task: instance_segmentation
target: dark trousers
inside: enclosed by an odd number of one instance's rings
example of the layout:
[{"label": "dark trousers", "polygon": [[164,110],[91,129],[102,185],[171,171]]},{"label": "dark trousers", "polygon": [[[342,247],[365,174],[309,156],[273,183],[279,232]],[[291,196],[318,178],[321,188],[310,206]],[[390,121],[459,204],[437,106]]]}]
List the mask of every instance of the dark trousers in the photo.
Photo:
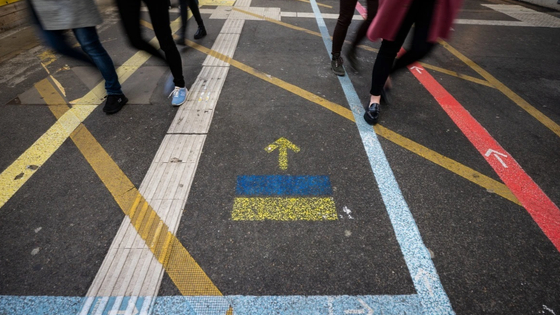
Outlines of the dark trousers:
[{"label": "dark trousers", "polygon": [[30,5],[31,16],[32,20],[36,23],[39,29],[39,35],[46,43],[50,47],[60,54],[94,65],[99,69],[105,81],[105,88],[108,95],[119,95],[123,94],[121,88],[114,66],[112,59],[102,45],[100,41],[95,27],[85,27],[72,29],[75,36],[81,47],[81,51],[72,47],[70,43],[68,43],[66,34],[68,30],[44,30],[34,10],[33,6]]},{"label": "dark trousers", "polygon": [[181,87],[185,87],[185,83],[183,75],[181,57],[173,39],[170,24],[168,5],[167,1],[155,0],[143,0],[148,9],[153,28],[161,49],[165,55],[162,55],[159,50],[154,47],[142,38],[140,26],[140,14],[141,0],[116,0],[117,5],[125,32],[131,45],[137,49],[145,51],[158,58],[162,59],[168,64],[174,79],[175,86]]},{"label": "dark trousers", "polygon": [[[433,48],[436,44],[428,42],[428,39],[435,2],[435,0],[414,0],[411,5],[403,21],[394,41],[383,40],[374,65],[372,76],[372,82],[370,94],[376,96],[380,95],[390,74],[404,68],[427,55]],[[405,40],[413,24],[414,24],[414,32],[410,49],[405,53],[395,62],[395,59]]]},{"label": "dark trousers", "polygon": [[183,39],[186,38],[186,31],[188,19],[188,14],[187,5],[191,11],[199,27],[204,26],[202,18],[199,9],[197,0],[179,0],[180,7],[181,21],[182,22],[180,30],[179,29],[179,34]]},{"label": "dark trousers", "polygon": [[[350,24],[351,24],[354,14],[356,5],[358,0],[340,0],[340,7],[338,20],[334,30],[333,37],[332,54],[340,53]],[[378,6],[378,0],[367,0],[367,19],[361,22],[355,38],[352,43],[353,47],[357,46],[366,35],[369,27],[377,12]]]}]

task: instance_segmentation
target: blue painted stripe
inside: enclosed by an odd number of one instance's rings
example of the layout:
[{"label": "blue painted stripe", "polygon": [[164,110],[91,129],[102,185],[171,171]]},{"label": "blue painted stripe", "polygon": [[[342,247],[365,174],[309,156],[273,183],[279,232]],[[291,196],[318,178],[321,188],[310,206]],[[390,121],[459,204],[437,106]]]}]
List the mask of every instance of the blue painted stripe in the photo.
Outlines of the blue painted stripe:
[{"label": "blue painted stripe", "polygon": [[0,314],[36,315],[50,315],[54,314],[61,315],[76,315],[78,312],[85,298],[81,297],[46,296],[0,296]]},{"label": "blue painted stripe", "polygon": [[[130,314],[149,315],[169,315],[173,314],[194,315],[206,315],[225,314],[231,306],[235,315],[279,314],[286,315],[362,314],[383,314],[387,315],[406,314],[418,315],[423,311],[418,295],[344,296],[243,296],[237,295],[223,297],[209,296],[177,296],[147,297],[68,297],[34,296],[0,296],[0,314],[45,315],[49,314],[66,315],[74,315],[78,314],[80,306],[89,299],[94,299],[84,314],[92,314],[111,315],[124,314],[129,302],[135,304],[135,309],[129,309]],[[103,309],[99,309],[100,305],[104,305]]]},{"label": "blue painted stripe", "polygon": [[332,195],[332,189],[329,176],[301,176],[279,175],[251,175],[249,176],[238,176],[236,190],[237,195],[250,196],[319,196]]},{"label": "blue painted stripe", "polygon": [[[421,238],[418,228],[396,180],[375,132],[373,128],[366,123],[363,118],[364,109],[351,81],[348,76],[338,77],[352,111],[367,155],[385,205],[415,288],[421,299],[424,314],[454,314],[451,304],[444,290],[430,255]],[[312,8],[326,48],[330,57],[332,46],[332,42],[323,18],[315,0],[311,0]]]}]

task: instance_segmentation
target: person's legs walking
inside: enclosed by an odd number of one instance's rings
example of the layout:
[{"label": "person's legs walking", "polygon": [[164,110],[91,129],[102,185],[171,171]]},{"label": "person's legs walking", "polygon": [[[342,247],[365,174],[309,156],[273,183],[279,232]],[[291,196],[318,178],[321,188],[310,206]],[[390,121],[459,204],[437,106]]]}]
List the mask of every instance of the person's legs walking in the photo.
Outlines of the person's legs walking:
[{"label": "person's legs walking", "polygon": [[384,93],[384,87],[391,71],[398,52],[402,46],[414,22],[415,16],[415,12],[413,9],[414,4],[423,1],[421,0],[414,0],[399,29],[394,41],[383,40],[375,61],[372,73],[372,80],[370,92],[370,99],[364,115],[366,122],[372,125],[376,124],[378,120],[380,111],[380,102],[382,93]]},{"label": "person's legs walking", "polygon": [[82,49],[92,60],[100,71],[105,81],[105,86],[108,95],[123,95],[120,84],[114,66],[112,59],[104,48],[99,40],[97,32],[95,27],[88,27],[84,28],[72,29]]},{"label": "person's legs walking", "polygon": [[348,60],[350,64],[350,66],[356,70],[359,68],[358,61],[356,55],[356,49],[357,47],[365,37],[367,34],[368,29],[376,14],[378,9],[378,0],[367,0],[367,16],[366,20],[362,21],[359,27],[355,37],[351,45],[346,54]]},{"label": "person's legs walking", "polygon": [[105,81],[105,86],[107,93],[107,98],[103,110],[106,114],[114,114],[121,110],[128,100],[123,94],[113,62],[110,56],[101,44],[95,27],[87,27],[74,29],[73,32],[83,51],[91,58],[93,62],[100,71]]},{"label": "person's legs walking", "polygon": [[341,56],[341,52],[343,44],[347,34],[348,28],[351,23],[354,13],[357,0],[340,0],[340,4],[339,15],[333,34],[331,67],[332,71],[336,74],[340,76],[344,76],[345,72],[343,66],[343,59]]},{"label": "person's legs walking", "polygon": [[179,106],[185,102],[188,91],[185,86],[182,68],[182,62],[181,57],[172,36],[172,32],[170,27],[169,14],[167,7],[163,3],[158,0],[145,0],[156,36],[160,44],[161,49],[164,51],[166,59],[174,79],[175,88],[171,95],[173,96],[172,105]]},{"label": "person's legs walking", "polygon": [[188,2],[189,7],[197,23],[198,27],[198,28],[194,35],[194,39],[199,39],[207,35],[207,34],[200,12],[199,7],[198,0],[187,0]]},{"label": "person's legs walking", "polygon": [[[142,38],[140,26],[140,14],[141,0],[116,0],[117,5],[121,19],[122,24],[129,41],[130,45],[139,50],[145,51],[161,60],[167,61],[165,57],[161,54],[159,50],[154,47]],[[160,2],[161,5],[167,8],[167,2]],[[151,23],[154,23],[153,19]]]},{"label": "person's legs walking", "polygon": [[187,26],[188,20],[188,12],[187,8],[188,4],[187,1],[189,0],[179,0],[179,4],[181,21],[181,26],[179,30],[179,37],[176,42],[177,44],[181,45],[185,45],[186,33]]},{"label": "person's legs walking", "polygon": [[421,3],[424,4],[415,8],[417,13],[414,20],[414,31],[411,47],[401,57],[397,59],[391,71],[393,73],[408,66],[424,57],[435,47],[435,43],[428,42],[428,39],[435,2],[435,0],[426,0]]}]

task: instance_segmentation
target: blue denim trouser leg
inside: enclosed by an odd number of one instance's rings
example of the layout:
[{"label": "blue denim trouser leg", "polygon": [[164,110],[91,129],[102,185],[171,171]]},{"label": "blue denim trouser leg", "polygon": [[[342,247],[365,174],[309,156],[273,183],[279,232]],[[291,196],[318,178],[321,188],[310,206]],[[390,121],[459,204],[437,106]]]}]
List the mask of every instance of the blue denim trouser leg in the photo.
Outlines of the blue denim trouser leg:
[{"label": "blue denim trouser leg", "polygon": [[100,71],[105,81],[105,87],[108,95],[118,95],[123,94],[121,88],[116,71],[115,70],[113,62],[110,56],[101,44],[95,27],[86,27],[82,28],[73,29],[76,38],[80,44],[83,51],[89,56]]}]

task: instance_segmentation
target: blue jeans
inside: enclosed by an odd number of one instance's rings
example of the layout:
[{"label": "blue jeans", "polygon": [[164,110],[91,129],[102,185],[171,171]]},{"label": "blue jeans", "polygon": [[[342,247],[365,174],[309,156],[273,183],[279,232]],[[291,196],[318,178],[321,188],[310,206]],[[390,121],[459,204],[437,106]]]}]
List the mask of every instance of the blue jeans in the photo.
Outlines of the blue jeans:
[{"label": "blue jeans", "polygon": [[73,48],[68,44],[63,30],[48,30],[40,29],[43,38],[49,46],[59,53],[94,65],[99,69],[105,81],[105,87],[108,95],[119,95],[123,94],[121,88],[114,66],[113,61],[99,41],[98,35],[95,27],[85,27],[83,28],[77,28],[72,30],[84,53]]}]

